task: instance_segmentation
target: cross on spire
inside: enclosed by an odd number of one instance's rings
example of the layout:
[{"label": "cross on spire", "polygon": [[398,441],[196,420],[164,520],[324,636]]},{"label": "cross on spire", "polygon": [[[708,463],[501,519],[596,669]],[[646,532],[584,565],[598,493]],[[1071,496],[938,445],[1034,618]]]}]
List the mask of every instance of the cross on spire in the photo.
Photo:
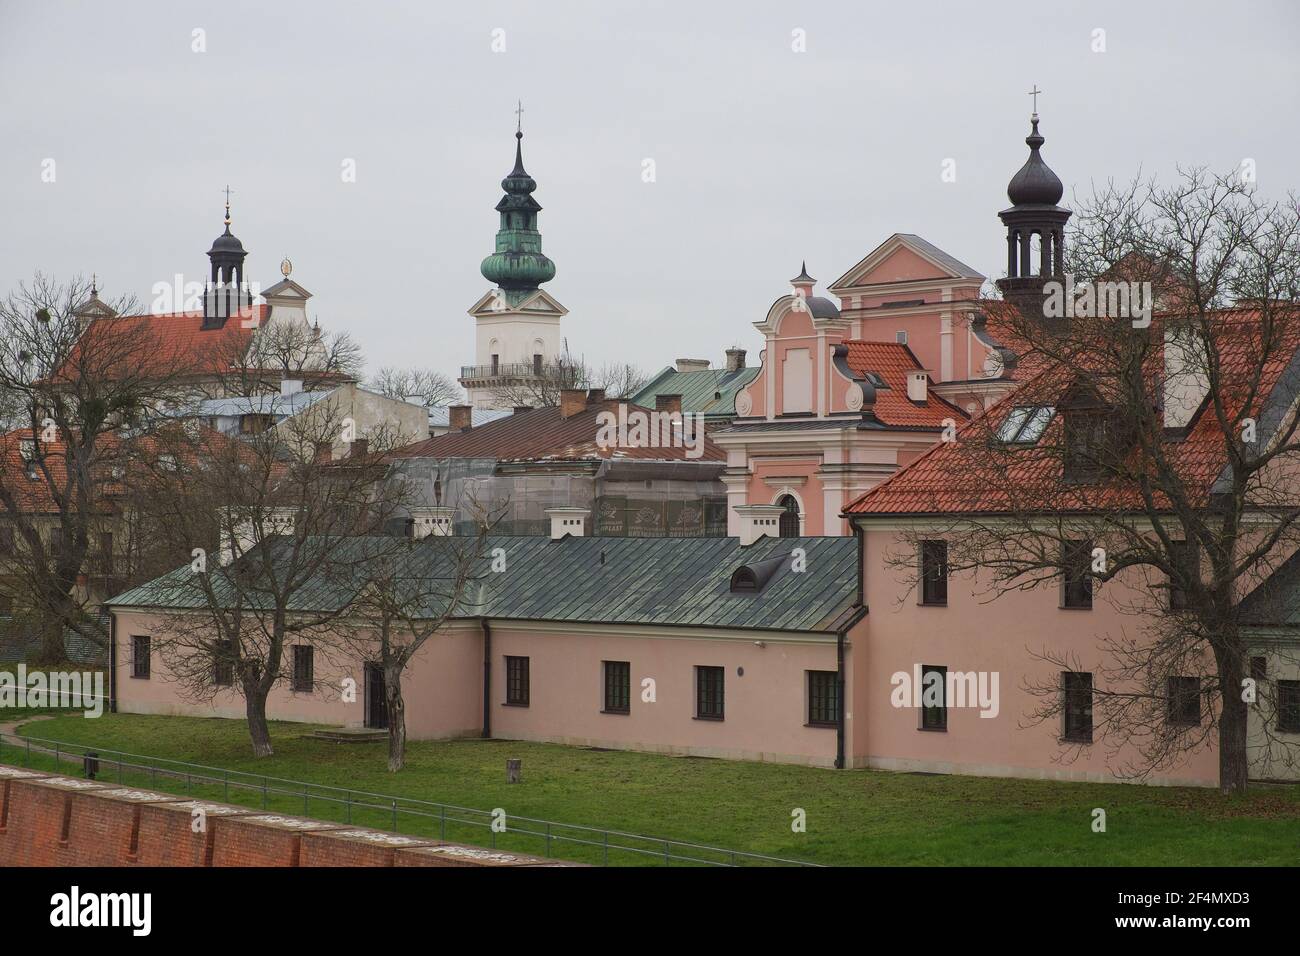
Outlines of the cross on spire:
[{"label": "cross on spire", "polygon": [[226,198],[225,207],[226,214],[224,221],[225,225],[229,226],[231,224],[230,211],[230,195],[232,191],[228,185],[227,185],[224,190]]},{"label": "cross on spire", "polygon": [[1037,95],[1043,92],[1039,89],[1035,82],[1033,89],[1027,93],[1033,97],[1033,110],[1035,117],[1037,114]]},{"label": "cross on spire", "polygon": [[516,111],[517,119],[517,132],[522,132],[522,115],[524,111],[522,107],[522,103],[519,99]]}]

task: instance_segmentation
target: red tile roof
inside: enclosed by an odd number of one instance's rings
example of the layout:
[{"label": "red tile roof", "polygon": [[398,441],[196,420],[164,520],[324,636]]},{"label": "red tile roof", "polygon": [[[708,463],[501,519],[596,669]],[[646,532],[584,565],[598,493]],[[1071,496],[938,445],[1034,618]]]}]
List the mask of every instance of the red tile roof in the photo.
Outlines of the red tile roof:
[{"label": "red tile roof", "polygon": [[588,405],[568,418],[563,418],[559,407],[546,407],[513,414],[467,431],[453,432],[409,445],[392,453],[390,458],[492,458],[501,461],[570,461],[614,458],[665,461],[725,461],[725,452],[706,436],[702,456],[697,459],[688,458],[684,447],[601,447],[596,443],[599,427],[597,416],[602,410],[618,415],[619,405],[651,415],[654,411],[620,400],[603,400]]},{"label": "red tile roof", "polygon": [[[1031,360],[1030,366],[1039,368],[1025,384],[958,430],[954,441],[939,443],[924,455],[847,506],[847,515],[976,514],[1077,511],[1142,506],[1134,483],[1069,483],[1063,479],[1060,449],[1061,415],[1055,415],[1039,440],[1032,445],[1007,447],[998,442],[996,452],[989,450],[994,435],[1013,407],[1055,405],[1078,377],[1078,370]],[[1284,372],[1300,348],[1300,330],[1293,325],[1282,333],[1289,337],[1282,347],[1272,349],[1260,368],[1260,318],[1257,310],[1237,309],[1216,314],[1216,345],[1222,363],[1220,396],[1229,417],[1243,409],[1252,380],[1258,381],[1250,412],[1258,418]],[[1222,429],[1212,409],[1197,417],[1185,437],[1162,442],[1162,449],[1198,507],[1207,504],[1212,486],[1228,464]],[[1163,372],[1163,348],[1159,343],[1150,350],[1146,367],[1154,393]],[[1153,341],[1163,343],[1159,316],[1150,327]],[[1293,402],[1295,395],[1277,395],[1272,401]],[[1156,504],[1163,507],[1167,502],[1157,495]]]},{"label": "red tile roof", "polygon": [[[269,316],[269,305],[254,305],[247,318],[231,317],[220,328],[204,329],[202,312],[102,317],[92,319],[79,339],[65,368],[74,371],[81,363],[81,349],[120,354],[123,361],[134,364],[142,360],[154,363],[169,374],[208,375],[227,370],[251,340],[254,329]],[[120,346],[118,338],[126,336],[129,342],[148,343],[148,355],[141,355],[141,349],[132,345]],[[132,367],[131,371],[138,375],[140,369]]]},{"label": "red tile roof", "polygon": [[850,367],[860,373],[876,373],[889,387],[885,389],[877,388],[874,409],[876,417],[886,425],[898,427],[943,427],[946,420],[961,422],[968,418],[965,412],[934,393],[932,381],[928,386],[926,402],[922,404],[911,401],[907,395],[907,374],[922,368],[916,357],[906,345],[894,342],[848,340],[845,344],[848,348],[847,360]]}]

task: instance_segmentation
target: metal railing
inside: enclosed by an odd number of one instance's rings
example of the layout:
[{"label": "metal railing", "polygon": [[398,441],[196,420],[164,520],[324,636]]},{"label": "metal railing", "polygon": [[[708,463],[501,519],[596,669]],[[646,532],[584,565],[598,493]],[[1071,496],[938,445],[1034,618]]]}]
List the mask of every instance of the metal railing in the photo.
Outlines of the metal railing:
[{"label": "metal railing", "polygon": [[144,787],[170,793],[182,788],[187,798],[213,800],[320,819],[418,837],[422,836],[577,862],[602,865],[775,866],[815,867],[819,864],[670,839],[506,814],[500,808],[488,811],[406,797],[362,791],[101,748],[0,732],[0,764],[67,774],[69,764],[78,766],[83,774],[113,781],[122,786]]},{"label": "metal railing", "polygon": [[572,366],[558,365],[545,365],[539,366],[529,363],[500,363],[495,365],[461,366],[460,379],[549,379],[561,382],[576,378],[576,371]]}]

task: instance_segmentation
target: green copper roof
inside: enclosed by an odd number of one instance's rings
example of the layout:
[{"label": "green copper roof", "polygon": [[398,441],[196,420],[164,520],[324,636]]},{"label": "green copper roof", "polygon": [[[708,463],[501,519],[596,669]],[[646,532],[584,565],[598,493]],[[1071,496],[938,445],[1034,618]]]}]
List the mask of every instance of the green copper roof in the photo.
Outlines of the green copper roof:
[{"label": "green copper roof", "polygon": [[501,182],[505,194],[495,207],[500,215],[500,225],[496,238],[496,251],[483,260],[480,270],[483,276],[507,292],[524,292],[534,290],[542,283],[551,280],[556,274],[555,264],[541,252],[541,237],[537,224],[537,214],[542,208],[532,196],[538,184],[523,168],[521,148],[522,132],[516,132],[517,144],[515,166]]},{"label": "green copper roof", "polygon": [[657,395],[681,394],[682,400],[682,411],[686,413],[703,413],[706,419],[732,419],[735,415],[735,399],[738,392],[752,381],[760,371],[759,367],[748,367],[733,371],[718,369],[682,372],[670,367],[665,369],[630,399],[635,404],[654,409]]},{"label": "green copper roof", "polygon": [[[464,618],[753,629],[833,634],[863,612],[857,607],[858,575],[857,540],[851,537],[764,538],[746,548],[735,538],[633,538],[490,536],[484,542],[479,567],[454,616]],[[348,540],[345,555],[330,560],[362,575],[365,561],[382,554],[397,581],[412,581],[416,596],[432,592],[431,583],[448,577],[459,549],[473,546],[473,538],[380,539],[360,538]],[[114,607],[202,608],[204,603],[188,565],[107,601]],[[291,610],[323,612],[345,607],[357,589],[347,585],[348,572],[318,572],[295,596]],[[758,593],[732,593],[730,576],[740,565],[763,565],[764,584]],[[224,569],[212,573],[215,593],[233,597]],[[806,570],[796,571],[789,558],[796,547],[803,551]],[[493,550],[504,551],[504,571],[492,572]],[[258,602],[258,594],[245,595],[245,607]]]}]

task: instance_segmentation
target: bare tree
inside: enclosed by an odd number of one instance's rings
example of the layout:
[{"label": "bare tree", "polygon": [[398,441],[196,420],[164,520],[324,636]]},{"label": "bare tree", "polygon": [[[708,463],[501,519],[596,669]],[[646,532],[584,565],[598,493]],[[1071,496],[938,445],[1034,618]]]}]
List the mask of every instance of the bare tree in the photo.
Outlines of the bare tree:
[{"label": "bare tree", "polygon": [[400,771],[405,764],[406,746],[405,702],[402,683],[408,665],[428,640],[443,631],[452,616],[471,614],[482,604],[480,576],[487,570],[480,564],[488,525],[483,522],[475,535],[457,537],[434,535],[419,539],[401,538],[379,550],[363,567],[343,569],[357,576],[347,590],[355,595],[344,632],[352,661],[375,661],[383,672],[389,748],[388,771]]},{"label": "bare tree", "polygon": [[174,400],[178,381],[187,373],[186,357],[154,335],[148,322],[129,315],[136,303],[127,298],[88,314],[91,286],[79,278],[63,285],[39,273],[0,303],[0,401],[11,428],[4,436],[0,470],[0,510],[8,555],[9,584],[16,600],[41,627],[41,659],[62,659],[64,629],[75,631],[99,647],[107,647],[109,637],[94,608],[97,595],[81,583],[107,569],[129,573],[129,569],[113,567],[113,535],[129,517],[118,505],[134,450],[161,407]]},{"label": "bare tree", "polygon": [[544,364],[539,374],[522,375],[502,382],[490,389],[494,402],[501,407],[554,407],[560,404],[561,392],[566,389],[604,389],[610,398],[630,397],[648,381],[648,376],[634,365],[621,363],[609,363],[595,370],[582,359],[571,354],[566,343],[563,352],[552,362]]},{"label": "bare tree", "polygon": [[458,402],[462,396],[462,391],[458,385],[442,372],[425,368],[398,368],[386,366],[380,369],[369,382],[367,387],[388,397],[402,399],[418,398],[426,407],[439,407]]},{"label": "bare tree", "polygon": [[193,555],[193,564],[149,585],[163,602],[180,609],[153,638],[169,679],[190,699],[207,699],[228,686],[244,698],[253,754],[265,757],[273,752],[265,708],[272,689],[293,680],[285,660],[289,642],[329,646],[333,623],[350,603],[350,595],[321,595],[322,583],[353,578],[374,553],[356,542],[380,539],[398,510],[384,492],[382,456],[404,440],[379,427],[356,439],[349,457],[332,461],[328,451],[346,425],[337,410],[328,407],[320,414],[291,416],[274,427],[238,441],[192,425],[166,433],[175,446],[161,455],[148,498],[156,523],[167,531],[173,544]]},{"label": "bare tree", "polygon": [[[1037,653],[1057,672],[1093,670],[1100,678],[1092,693],[1096,732],[1113,748],[1135,755],[1121,771],[1140,778],[1217,741],[1221,789],[1236,792],[1246,789],[1250,634],[1239,601],[1300,546],[1300,475],[1297,471],[1297,351],[1300,347],[1300,227],[1296,204],[1270,204],[1234,177],[1192,170],[1169,188],[1147,183],[1104,187],[1076,213],[1069,272],[1085,284],[1061,297],[1041,299],[1036,307],[989,303],[986,322],[1019,355],[1024,385],[934,453],[926,468],[934,487],[960,489],[958,501],[925,530],[907,531],[891,562],[917,581],[916,554],[922,538],[948,541],[948,573],[974,572],[986,597],[1055,584],[1090,602],[1093,594],[1134,618],[1133,630],[1100,635],[1096,647],[1070,654]],[[1031,721],[1059,719],[1065,699],[1059,680],[1027,682],[1041,702]],[[1142,294],[1127,283],[1147,283],[1158,310],[1149,323],[1139,310]],[[1296,744],[1282,744],[1293,762]]]}]

